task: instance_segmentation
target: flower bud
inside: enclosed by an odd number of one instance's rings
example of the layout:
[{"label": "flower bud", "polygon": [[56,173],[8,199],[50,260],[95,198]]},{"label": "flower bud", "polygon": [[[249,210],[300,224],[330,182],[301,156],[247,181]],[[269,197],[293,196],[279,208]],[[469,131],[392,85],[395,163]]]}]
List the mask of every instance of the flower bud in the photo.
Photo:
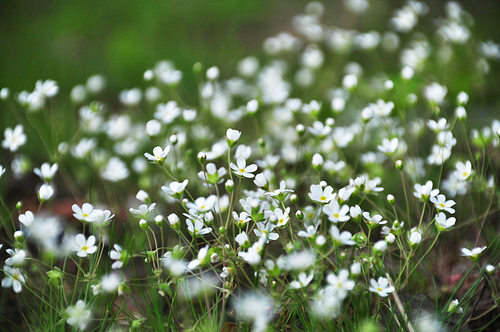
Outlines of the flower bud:
[{"label": "flower bud", "polygon": [[296,204],[298,203],[298,196],[296,194],[292,194],[290,197],[290,199],[291,203]]},{"label": "flower bud", "polygon": [[139,222],[139,226],[145,231],[147,230],[148,226],[147,221],[145,219],[141,219]]},{"label": "flower bud", "polygon": [[402,160],[397,160],[396,163],[396,168],[400,171],[402,171],[404,168],[404,164]]},{"label": "flower bud", "polygon": [[155,218],[155,222],[158,227],[162,227],[164,223],[164,217],[161,215],[157,215]]},{"label": "flower bud", "polygon": [[23,208],[23,204],[22,201],[18,201],[16,204],[16,208],[17,210],[21,210]]},{"label": "flower bud", "polygon": [[16,242],[20,243],[24,243],[24,235],[22,231],[18,230],[19,231],[14,232],[14,238],[16,241]]},{"label": "flower bud", "polygon": [[305,133],[305,128],[302,124],[298,124],[296,127],[296,131],[299,136],[299,137],[303,137]]},{"label": "flower bud", "polygon": [[299,220],[303,220],[304,218],[304,214],[301,210],[297,210],[296,213],[296,218]]},{"label": "flower bud", "polygon": [[199,152],[197,156],[198,160],[201,165],[204,165],[206,162],[206,154],[203,152]]},{"label": "flower bud", "polygon": [[228,193],[232,193],[232,192],[234,188],[234,182],[230,179],[228,179],[225,184],[226,189]]},{"label": "flower bud", "polygon": [[395,203],[395,198],[392,194],[388,194],[387,197],[387,201],[392,205],[396,204]]},{"label": "flower bud", "polygon": [[491,275],[493,275],[495,271],[495,267],[492,265],[487,265],[485,268],[486,272]]},{"label": "flower bud", "polygon": [[174,212],[167,217],[168,221],[172,228],[177,229],[178,229],[180,225],[179,222],[179,218]]},{"label": "flower bud", "polygon": [[219,226],[219,232],[221,235],[225,235],[226,234],[226,230],[225,227],[221,226],[220,228]]},{"label": "flower bud", "polygon": [[266,145],[266,143],[264,139],[263,138],[259,138],[258,141],[259,147],[260,145],[263,149]]}]

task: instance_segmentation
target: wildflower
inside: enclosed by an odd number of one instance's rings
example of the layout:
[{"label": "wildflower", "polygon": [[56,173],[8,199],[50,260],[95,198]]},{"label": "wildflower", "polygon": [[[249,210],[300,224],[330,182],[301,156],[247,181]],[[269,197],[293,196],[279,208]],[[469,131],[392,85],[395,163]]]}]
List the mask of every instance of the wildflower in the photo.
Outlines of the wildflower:
[{"label": "wildflower", "polygon": [[238,146],[235,152],[234,156],[236,159],[241,158],[246,159],[250,158],[252,151],[251,147],[242,144]]},{"label": "wildflower", "polygon": [[347,292],[353,289],[355,285],[355,282],[349,278],[349,270],[343,269],[339,271],[338,275],[332,274],[327,274],[326,280],[331,288],[332,288],[339,297],[344,299],[347,294]]},{"label": "wildflower", "polygon": [[208,264],[210,256],[208,256],[209,249],[209,245],[204,246],[206,247],[201,248],[198,252],[197,258],[188,263],[187,267],[190,271],[194,269],[200,265],[203,265]]},{"label": "wildflower", "polygon": [[300,237],[309,238],[311,239],[312,237],[313,239],[316,234],[317,230],[316,226],[312,225],[310,225],[306,227],[306,231],[301,230],[296,234]]},{"label": "wildflower", "polygon": [[136,195],[136,198],[140,201],[144,203],[150,203],[150,198],[149,194],[145,191],[141,189],[141,191],[140,189]]},{"label": "wildflower", "polygon": [[350,216],[354,221],[359,222],[361,218],[363,212],[359,206],[360,205],[350,206],[349,212]]},{"label": "wildflower", "polygon": [[237,166],[231,162],[230,166],[233,170],[236,175],[241,177],[252,178],[254,177],[254,174],[251,174],[257,170],[257,165],[253,164],[246,166],[246,160],[242,158],[238,158],[237,161]]},{"label": "wildflower", "polygon": [[383,99],[378,99],[376,104],[370,104],[369,106],[372,110],[374,114],[380,117],[384,117],[390,115],[390,114],[394,107],[394,102],[390,101],[386,103]]},{"label": "wildflower", "polygon": [[10,257],[5,260],[5,264],[14,267],[21,267],[25,262],[26,255],[26,251],[22,249],[19,249],[15,248],[14,250],[10,249],[6,249],[6,252],[12,257]]},{"label": "wildflower", "polygon": [[163,265],[169,270],[169,272],[175,276],[180,276],[185,273],[187,272],[187,263],[181,259],[177,259],[172,257],[172,252],[166,252],[163,257],[162,260]]},{"label": "wildflower", "polygon": [[34,173],[40,177],[41,179],[47,183],[50,183],[54,175],[58,169],[58,164],[56,163],[51,166],[49,163],[43,163],[40,169],[38,168],[34,168]]},{"label": "wildflower", "polygon": [[118,244],[114,244],[113,248],[115,248],[110,251],[109,255],[110,259],[114,260],[115,261],[111,266],[112,269],[118,269],[122,268],[127,258],[127,252],[122,249]]},{"label": "wildflower", "polygon": [[152,210],[153,211],[156,205],[156,203],[153,203],[148,206],[147,204],[141,204],[139,207],[139,209],[130,208],[129,211],[138,218],[142,218],[147,219],[147,218]]},{"label": "wildflower", "polygon": [[333,242],[335,247],[338,247],[342,245],[354,245],[355,241],[351,240],[352,238],[352,234],[348,231],[343,231],[341,234],[337,226],[333,225],[330,229],[330,235],[332,236]]},{"label": "wildflower", "polygon": [[231,129],[227,129],[226,133],[227,143],[229,147],[233,147],[241,136],[241,132],[237,130]]},{"label": "wildflower", "polygon": [[415,189],[414,196],[418,198],[424,202],[427,202],[431,196],[432,197],[437,196],[439,192],[439,189],[432,189],[433,184],[430,180],[424,185],[418,184],[415,184]]},{"label": "wildflower", "polygon": [[439,211],[443,210],[451,214],[455,213],[455,210],[451,207],[456,204],[455,201],[451,200],[446,201],[446,196],[442,194],[438,194],[440,195],[430,197],[430,201],[435,204],[436,209],[441,210]]},{"label": "wildflower", "polygon": [[376,293],[380,296],[382,297],[386,297],[391,293],[395,291],[395,287],[389,286],[389,282],[386,278],[380,277],[377,282],[373,279],[370,280],[371,285],[369,288],[370,291]]},{"label": "wildflower", "polygon": [[157,120],[154,119],[149,121],[146,124],[146,131],[147,135],[152,137],[156,136],[160,133],[161,129],[161,123]]},{"label": "wildflower", "polygon": [[247,235],[245,231],[243,231],[235,237],[235,241],[242,247],[249,247],[249,240]]},{"label": "wildflower", "polygon": [[117,157],[110,158],[101,174],[103,178],[110,181],[115,182],[121,181],[129,176],[129,171],[126,166],[124,162]]},{"label": "wildflower", "polygon": [[338,202],[334,200],[332,200],[332,201],[324,206],[324,212],[328,217],[329,220],[333,223],[344,222],[348,221],[350,217],[346,214],[349,212],[349,207],[348,205],[344,205],[340,206]]},{"label": "wildflower", "polygon": [[483,247],[476,247],[470,250],[466,248],[462,248],[462,256],[466,256],[470,258],[471,260],[476,261],[478,260],[479,256],[487,247],[485,246]]},{"label": "wildflower", "polygon": [[280,201],[284,201],[288,194],[294,192],[292,189],[286,189],[286,183],[285,181],[281,181],[280,184],[280,188],[275,190],[272,192],[265,193],[265,195],[269,195],[271,197],[275,198]]},{"label": "wildflower", "polygon": [[92,213],[94,209],[92,205],[89,203],[84,203],[81,208],[76,204],[72,204],[72,209],[74,213],[73,216],[80,221],[89,222],[90,220],[89,218]]},{"label": "wildflower", "polygon": [[66,309],[66,313],[68,317],[66,321],[69,325],[74,326],[78,326],[79,330],[84,330],[89,321],[91,313],[90,310],[86,310],[86,307],[84,301],[78,300],[75,306],[71,306]]},{"label": "wildflower", "polygon": [[224,167],[220,167],[217,171],[216,165],[212,163],[208,163],[206,166],[206,172],[205,174],[202,170],[198,173],[198,177],[204,181],[206,180],[208,182],[214,184],[218,183],[222,181],[226,173],[226,169]]},{"label": "wildflower", "polygon": [[23,127],[21,124],[17,124],[13,131],[10,127],[5,129],[4,135],[5,137],[3,141],[2,142],[2,146],[6,149],[8,149],[13,152],[17,151],[20,146],[24,145],[27,139],[26,135],[23,132]]},{"label": "wildflower", "polygon": [[162,186],[161,189],[163,191],[167,194],[172,196],[177,199],[180,199],[182,196],[182,194],[188,183],[188,179],[186,179],[181,183],[180,183],[176,181],[171,182],[168,187],[166,186]]},{"label": "wildflower", "polygon": [[241,212],[240,215],[236,214],[238,213],[234,211],[233,210],[232,215],[236,223],[237,227],[241,229],[244,225],[248,223],[251,219],[249,214],[245,212]]},{"label": "wildflower", "polygon": [[299,289],[307,286],[312,280],[314,276],[314,274],[312,271],[308,276],[305,272],[301,272],[298,277],[298,281],[294,281],[290,282],[290,288],[293,289]]},{"label": "wildflower", "polygon": [[115,273],[111,273],[103,276],[100,283],[101,289],[104,293],[114,293],[118,288],[119,290],[119,286],[122,282],[122,281],[119,275]]},{"label": "wildflower", "polygon": [[278,208],[277,208],[273,211],[276,222],[277,227],[282,228],[288,223],[289,219],[289,217],[290,207],[288,207],[283,211],[282,209]]},{"label": "wildflower", "polygon": [[442,104],[447,93],[447,88],[435,82],[430,85],[424,88],[424,92],[423,93],[425,98],[432,104],[438,105]]},{"label": "wildflower", "polygon": [[460,181],[466,181],[470,178],[473,173],[472,166],[470,161],[466,161],[465,163],[459,161],[459,162],[456,163],[456,171],[453,172],[454,177]]},{"label": "wildflower", "polygon": [[12,287],[15,293],[17,293],[21,292],[22,288],[22,284],[26,283],[25,282],[25,279],[23,275],[21,270],[19,268],[8,266],[10,265],[4,265],[3,270],[5,274],[5,276],[2,280],[1,284],[3,288],[7,288]]},{"label": "wildflower", "polygon": [[321,170],[322,166],[324,162],[324,161],[323,157],[318,153],[317,153],[313,155],[312,162],[313,168],[314,166],[317,170]]},{"label": "wildflower", "polygon": [[94,209],[90,215],[88,216],[87,221],[90,222],[99,227],[104,227],[108,225],[114,216],[114,213],[112,216],[111,211],[107,210]]},{"label": "wildflower", "polygon": [[268,243],[270,239],[271,240],[277,240],[279,237],[279,233],[275,233],[271,232],[276,228],[276,225],[270,222],[268,222],[265,224],[261,222],[257,222],[256,225],[257,229],[254,229],[254,233],[260,238],[265,238],[265,243]]},{"label": "wildflower", "polygon": [[381,215],[377,214],[376,214],[372,216],[371,217],[369,212],[363,212],[362,214],[369,228],[374,228],[380,225],[383,225],[387,223],[387,221],[386,220],[382,220],[383,218]]},{"label": "wildflower", "polygon": [[49,185],[47,184],[43,184],[40,188],[38,192],[38,197],[40,201],[40,202],[44,202],[48,200],[52,197],[54,193],[54,189]]},{"label": "wildflower", "polygon": [[446,119],[444,118],[440,118],[437,122],[431,119],[432,120],[428,120],[427,124],[430,129],[437,133],[447,130],[449,128],[449,124],[448,124]]},{"label": "wildflower", "polygon": [[186,204],[187,208],[192,209],[199,212],[206,212],[212,209],[217,200],[217,196],[213,195],[211,195],[207,197],[199,197],[194,201],[196,202],[189,202]]},{"label": "wildflower", "polygon": [[390,141],[388,138],[384,138],[382,141],[382,145],[379,145],[378,148],[379,151],[388,155],[390,155],[394,154],[394,153],[398,147],[399,140],[396,138],[392,138]]},{"label": "wildflower", "polygon": [[337,196],[333,192],[333,188],[330,186],[322,187],[321,184],[315,185],[317,184],[313,184],[312,186],[311,184],[310,190],[309,197],[314,201],[325,204],[329,202]]},{"label": "wildflower", "polygon": [[170,146],[168,146],[163,149],[159,146],[156,146],[153,150],[153,156],[149,153],[144,153],[145,157],[152,162],[158,163],[159,165],[163,164],[170,150]]},{"label": "wildflower", "polygon": [[240,317],[244,320],[253,321],[253,332],[262,332],[266,330],[268,323],[272,317],[271,314],[274,310],[272,300],[265,295],[261,294],[247,294],[240,298],[235,305],[239,317]]},{"label": "wildflower", "polygon": [[261,253],[263,249],[266,242],[267,237],[264,236],[259,238],[259,240],[250,247],[247,252],[238,252],[238,256],[251,265],[257,265],[261,260]]},{"label": "wildflower", "polygon": [[193,236],[204,235],[209,233],[213,231],[211,227],[207,227],[205,228],[203,223],[201,220],[197,219],[194,220],[194,225],[193,222],[189,219],[187,219],[186,222],[189,233]]},{"label": "wildflower", "polygon": [[463,314],[463,308],[459,306],[459,302],[458,299],[455,299],[451,301],[448,308],[448,312],[451,312],[459,314]]},{"label": "wildflower", "polygon": [[299,252],[293,252],[287,256],[284,260],[284,265],[283,263],[282,268],[289,270],[304,270],[310,267],[315,264],[316,259],[316,255],[312,251],[308,250],[303,250]]},{"label": "wildflower", "polygon": [[421,243],[422,239],[422,235],[421,230],[420,230],[416,228],[412,228],[408,236],[409,241],[411,246],[415,246]]},{"label": "wildflower", "polygon": [[94,245],[96,240],[94,236],[92,235],[87,239],[84,238],[86,237],[82,234],[77,234],[75,237],[75,244],[73,248],[73,250],[77,252],[77,256],[81,257],[85,257],[89,254],[93,254],[97,249],[98,248]]},{"label": "wildflower", "polygon": [[23,214],[20,214],[18,218],[18,219],[24,226],[29,227],[30,227],[34,220],[34,216],[32,212],[31,211],[27,211]]}]

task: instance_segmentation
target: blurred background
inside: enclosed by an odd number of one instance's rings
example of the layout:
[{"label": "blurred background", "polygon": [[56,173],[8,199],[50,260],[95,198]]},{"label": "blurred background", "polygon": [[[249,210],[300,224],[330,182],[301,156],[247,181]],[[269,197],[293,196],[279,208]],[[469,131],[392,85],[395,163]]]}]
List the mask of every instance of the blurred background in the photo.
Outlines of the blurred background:
[{"label": "blurred background", "polygon": [[[293,31],[290,18],[303,12],[308,0],[222,0],[218,1],[192,0],[135,1],[131,0],[96,0],[78,1],[50,0],[46,1],[0,1],[0,87],[9,87],[11,91],[32,90],[37,79],[52,79],[60,83],[61,93],[67,95],[74,85],[85,82],[88,77],[94,74],[103,74],[108,80],[107,92],[110,98],[116,98],[120,90],[144,85],[142,76],[145,70],[152,67],[158,60],[171,59],[184,74],[181,92],[194,91],[195,81],[191,68],[198,61],[207,66],[218,65],[224,78],[235,73],[236,63],[245,56],[254,55],[258,57],[262,54],[262,44],[265,38],[283,31]],[[325,24],[368,31],[372,29],[383,31],[388,29],[388,21],[394,10],[404,5],[405,1],[387,0],[369,0],[370,8],[363,16],[355,16],[347,11],[342,0],[323,1],[326,10],[322,20]],[[500,14],[500,1],[473,1],[463,0],[458,2],[471,13],[476,23],[473,33],[479,40],[500,42],[499,18]],[[428,19],[444,15],[444,0],[423,1],[429,4],[430,10]]]}]

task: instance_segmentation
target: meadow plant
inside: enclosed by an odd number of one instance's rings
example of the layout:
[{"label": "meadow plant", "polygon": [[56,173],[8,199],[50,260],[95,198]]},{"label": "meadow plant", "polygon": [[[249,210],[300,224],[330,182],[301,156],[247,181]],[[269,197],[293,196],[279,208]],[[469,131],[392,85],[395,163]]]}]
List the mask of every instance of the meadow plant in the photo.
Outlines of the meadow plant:
[{"label": "meadow plant", "polygon": [[[282,33],[264,40],[264,56],[241,59],[235,77],[224,79],[224,71],[198,63],[192,68],[200,89],[192,92],[200,104],[188,105],[177,90],[184,74],[167,60],[144,72],[145,88],[124,89],[118,97],[119,107],[112,111],[101,98],[107,79],[96,74],[70,92],[71,107],[62,109],[55,102],[63,98],[55,80],[37,81],[33,92],[1,89],[1,109],[14,115],[3,127],[4,156],[0,170],[2,241],[5,248],[0,312],[3,327],[13,331],[182,331],[362,331],[391,330],[428,331],[489,330],[500,317],[498,271],[500,256],[498,222],[500,192],[498,188],[500,121],[491,119],[481,128],[473,129],[474,110],[484,102],[481,93],[500,54],[499,44],[475,40],[473,18],[456,1],[445,4],[445,18],[427,19],[431,14],[425,2],[409,1],[393,12],[385,31],[358,31],[322,24],[323,4],[314,1],[307,5],[305,13],[293,18],[294,31]],[[353,15],[363,15],[371,10],[369,1],[344,0],[345,8]]]}]

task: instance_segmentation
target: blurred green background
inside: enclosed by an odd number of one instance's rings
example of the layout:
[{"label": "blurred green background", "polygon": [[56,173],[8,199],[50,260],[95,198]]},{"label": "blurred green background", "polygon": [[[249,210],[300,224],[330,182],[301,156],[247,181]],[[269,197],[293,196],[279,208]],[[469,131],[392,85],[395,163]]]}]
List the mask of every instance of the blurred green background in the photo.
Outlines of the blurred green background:
[{"label": "blurred green background", "polygon": [[[143,85],[142,76],[145,70],[152,67],[159,59],[172,59],[176,66],[184,72],[183,91],[193,91],[194,77],[190,71],[195,62],[200,61],[207,66],[216,65],[221,67],[223,77],[233,74],[237,61],[248,55],[261,55],[264,38],[285,31],[291,31],[291,16],[302,13],[308,0],[165,0],[161,1],[105,0],[72,1],[62,0],[36,1],[5,1],[0,1],[0,87],[8,86],[12,91],[33,90],[35,81],[39,79],[52,79],[58,82],[62,92],[67,94],[74,85],[84,82],[92,74],[104,74],[108,80],[108,93],[115,98],[120,90]],[[366,31],[370,29],[386,30],[388,20],[394,10],[404,5],[405,1],[387,0],[370,0],[370,10],[364,17],[358,18],[349,15],[342,5],[342,0],[322,1],[326,8],[323,20],[326,24]],[[500,41],[499,19],[500,15],[500,1],[473,1],[461,0],[463,7],[472,14],[476,21],[475,34],[482,40]],[[436,17],[444,14],[445,1],[435,0],[428,2],[431,16]]]}]

